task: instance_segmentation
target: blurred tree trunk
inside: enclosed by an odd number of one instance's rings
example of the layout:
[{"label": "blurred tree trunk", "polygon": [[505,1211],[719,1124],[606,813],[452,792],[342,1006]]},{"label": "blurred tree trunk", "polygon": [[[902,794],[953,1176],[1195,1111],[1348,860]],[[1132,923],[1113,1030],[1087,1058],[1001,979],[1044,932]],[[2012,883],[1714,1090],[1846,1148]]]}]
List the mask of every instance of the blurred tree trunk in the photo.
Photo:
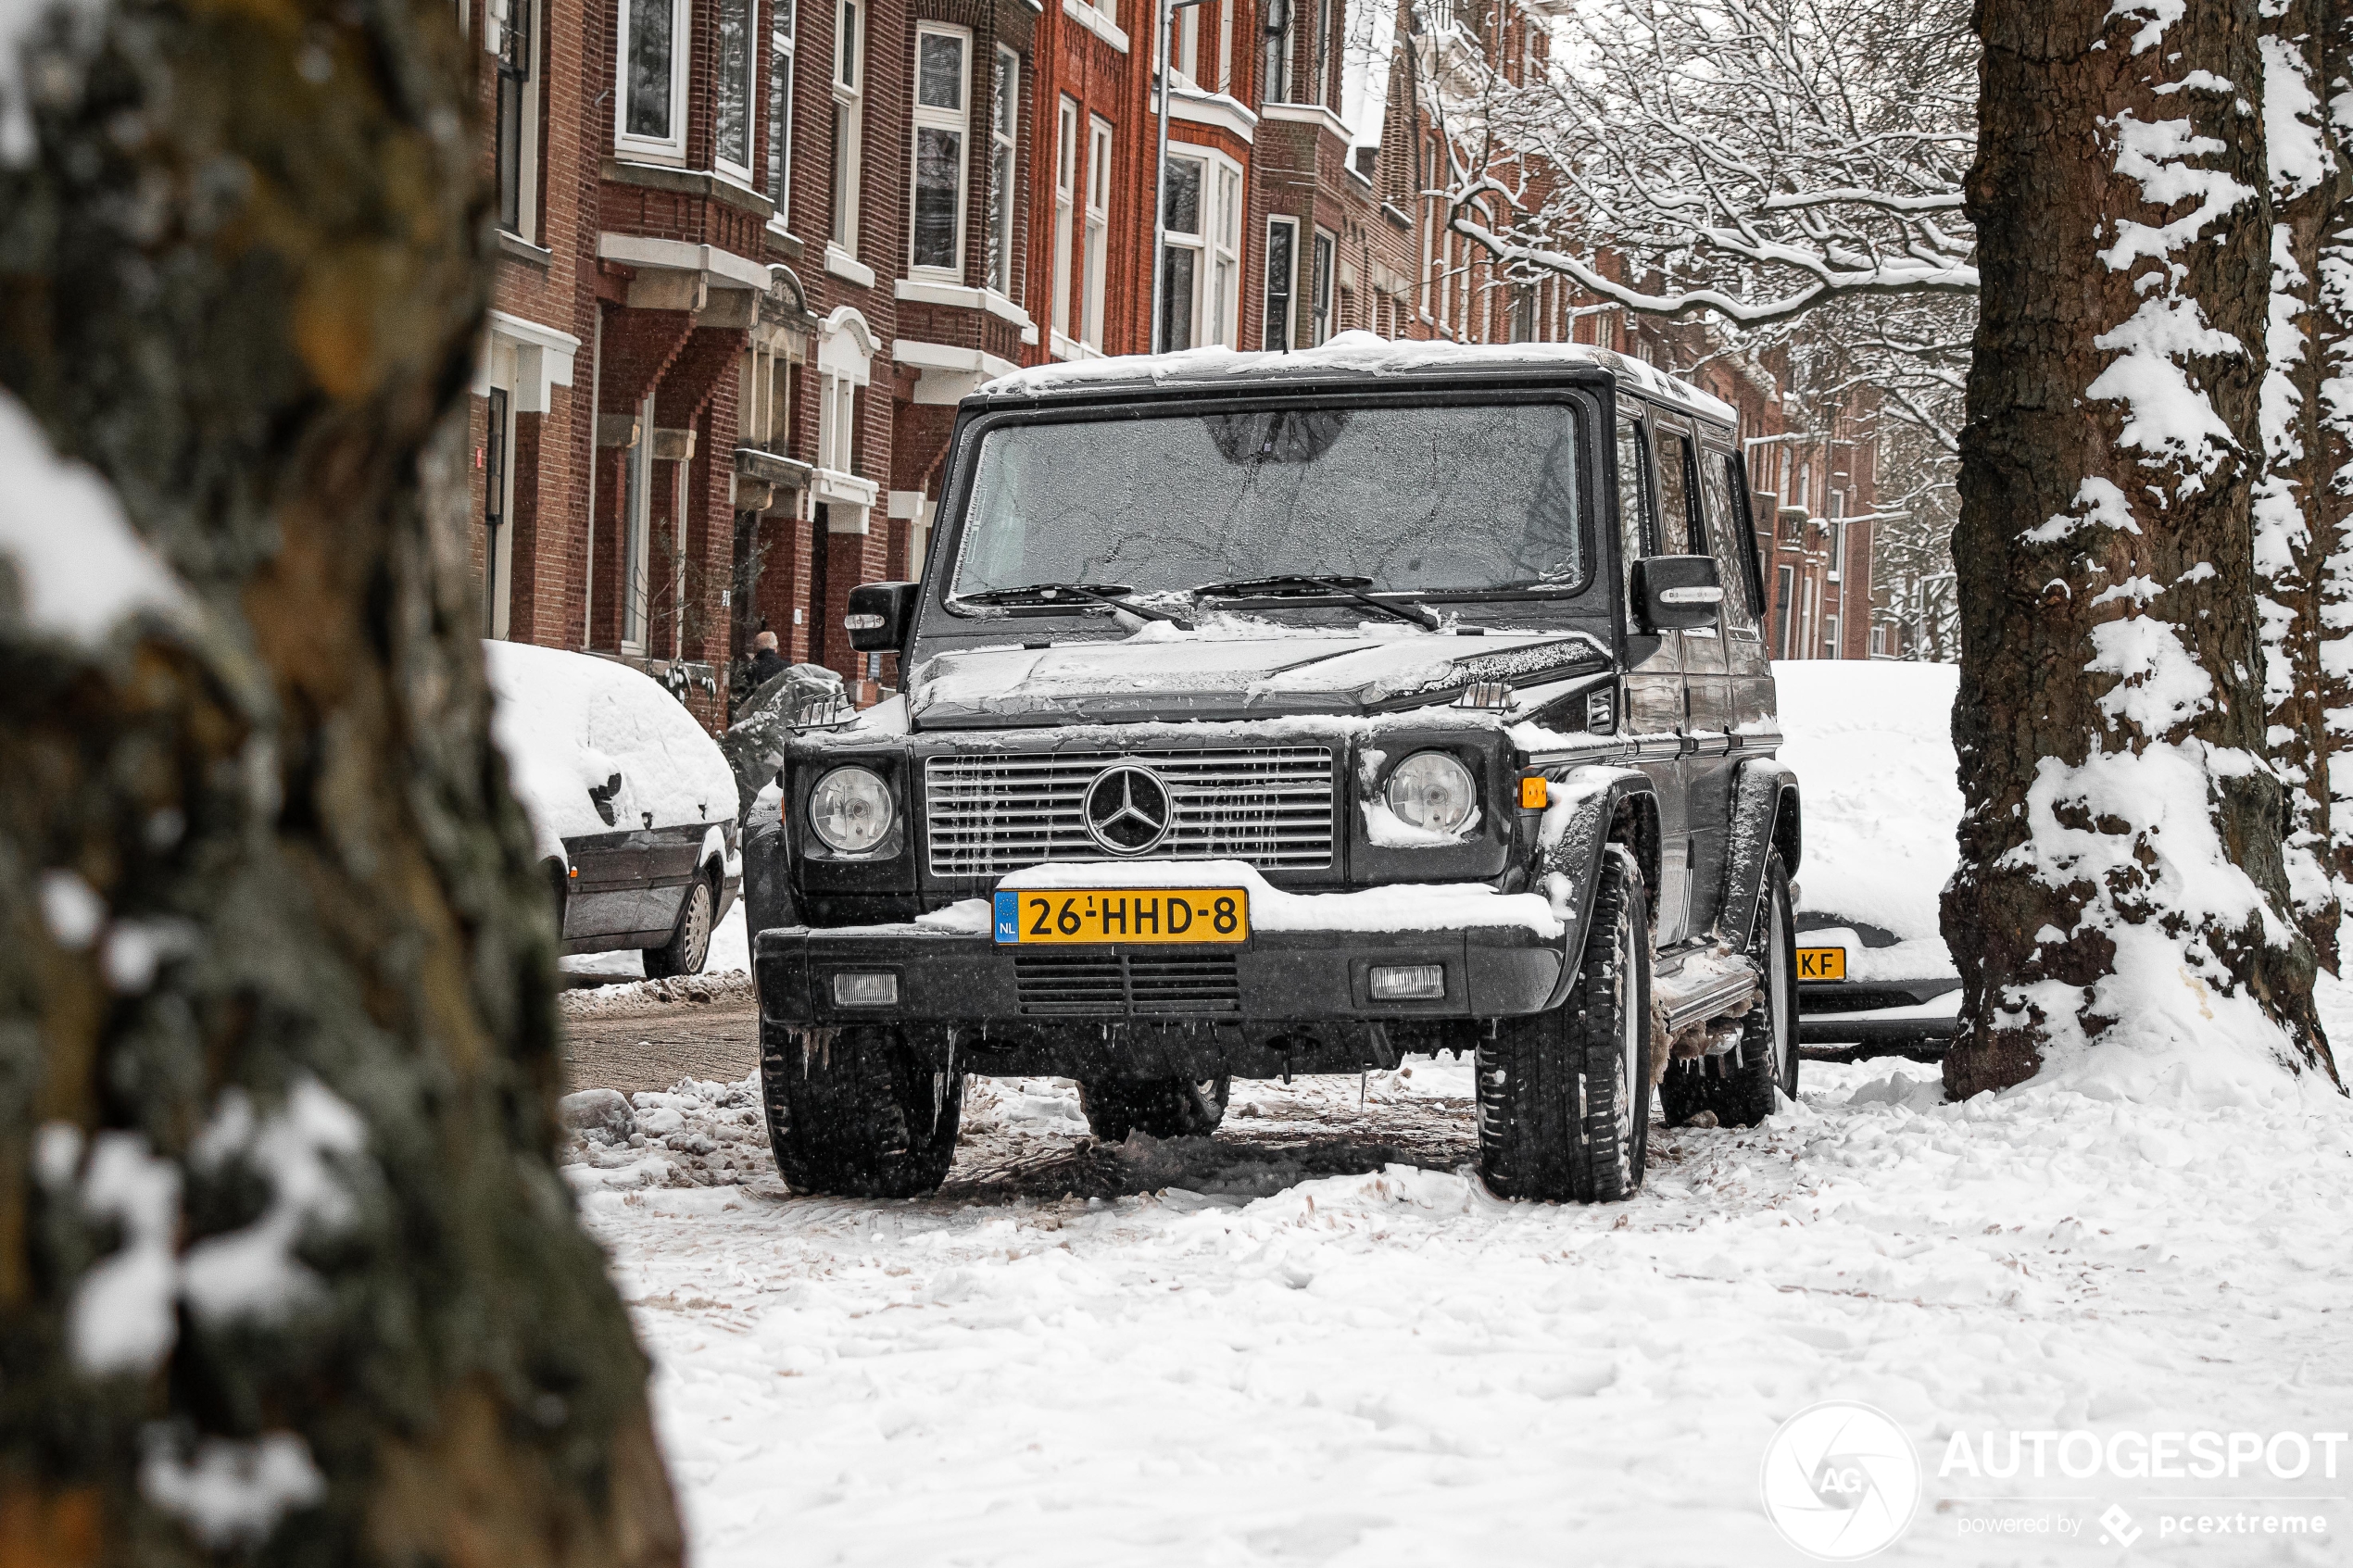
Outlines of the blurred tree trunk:
[{"label": "blurred tree trunk", "polygon": [[[558,1061],[547,893],[493,746],[463,537],[463,406],[488,278],[468,50],[446,0],[296,0],[268,7],[126,0],[35,22],[22,61],[0,57],[0,99],[31,83],[32,100],[0,107],[0,438],[35,420],[55,450],[94,467],[178,583],[182,603],[75,637],[56,610],[60,580],[94,600],[125,579],[94,567],[107,532],[69,512],[41,537],[24,488],[0,498],[0,1564],[262,1562],[635,1565],[676,1562],[680,1537],[646,1401],[647,1361],[552,1162]],[[72,569],[44,589],[32,558],[45,548]],[[45,470],[13,452],[8,486]]]},{"label": "blurred tree trunk", "polygon": [[2255,0],[2193,0],[2184,7],[2092,0],[1981,0],[1981,144],[1966,194],[1979,233],[1982,292],[1961,457],[1961,520],[1956,540],[1964,648],[1955,726],[1964,793],[1960,870],[1945,894],[1944,923],[1963,975],[1963,1033],[1944,1066],[1948,1090],[1960,1096],[2022,1081],[2053,1051],[2099,1046],[2190,1057],[2250,1038],[2296,1066],[2328,1062],[2311,1006],[2314,951],[2293,920],[2284,855],[2283,787],[2269,767],[2251,507],[2258,477],[2271,231],[2261,110],[2260,25]]},{"label": "blurred tree trunk", "polygon": [[2329,219],[2343,198],[2347,173],[2326,129],[2323,41],[2329,8],[2322,0],[2278,0],[2260,8],[2267,161],[2273,216],[2271,305],[2266,332],[2268,372],[2259,401],[2265,471],[2255,487],[2253,521],[2266,654],[2265,696],[2270,713],[2270,755],[2288,788],[2284,854],[2292,909],[2322,967],[2335,971],[2341,906],[2333,868],[2329,735],[2322,664],[2329,504],[2322,421],[2327,371],[2320,344],[2322,251]]}]

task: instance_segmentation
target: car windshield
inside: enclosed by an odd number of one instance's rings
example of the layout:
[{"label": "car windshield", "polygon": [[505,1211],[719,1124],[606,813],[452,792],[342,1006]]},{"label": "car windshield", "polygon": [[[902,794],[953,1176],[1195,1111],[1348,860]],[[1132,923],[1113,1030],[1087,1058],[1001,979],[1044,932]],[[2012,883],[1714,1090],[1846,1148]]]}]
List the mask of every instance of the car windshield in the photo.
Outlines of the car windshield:
[{"label": "car windshield", "polygon": [[1299,408],[1000,426],[985,435],[952,592],[963,596],[1043,583],[1119,584],[1140,595],[1296,574],[1364,578],[1372,591],[1449,592],[1581,584],[1585,570],[1575,408],[1558,403]]}]

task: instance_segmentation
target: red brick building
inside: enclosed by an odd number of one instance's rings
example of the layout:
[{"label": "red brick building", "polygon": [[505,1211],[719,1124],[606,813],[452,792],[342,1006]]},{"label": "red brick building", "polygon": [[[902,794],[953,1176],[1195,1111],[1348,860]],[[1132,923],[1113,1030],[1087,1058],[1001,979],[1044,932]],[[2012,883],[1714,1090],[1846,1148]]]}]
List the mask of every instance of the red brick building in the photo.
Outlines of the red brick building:
[{"label": "red brick building", "polygon": [[[1518,282],[1448,232],[1431,197],[1450,154],[1426,108],[1430,90],[1474,52],[1513,75],[1544,61],[1552,0],[1462,0],[1417,10],[1396,0],[1203,0],[1174,13],[1163,253],[1154,260],[1156,0],[459,0],[461,25],[477,43],[485,167],[497,190],[498,277],[473,398],[474,549],[487,633],[621,657],[670,682],[711,723],[723,721],[727,671],[761,629],[873,691],[896,672],[850,651],[839,625],[851,585],[920,571],[955,402],[984,381],[1024,364],[1166,347],[1301,348],[1352,329],[1387,336],[1594,342],[1670,365],[1695,362],[1687,330],[1639,327],[1558,281]],[[1777,647],[1788,657],[1866,655],[1873,473],[1868,417],[1801,437],[1765,369],[1715,360],[1700,379],[1743,409]]]}]

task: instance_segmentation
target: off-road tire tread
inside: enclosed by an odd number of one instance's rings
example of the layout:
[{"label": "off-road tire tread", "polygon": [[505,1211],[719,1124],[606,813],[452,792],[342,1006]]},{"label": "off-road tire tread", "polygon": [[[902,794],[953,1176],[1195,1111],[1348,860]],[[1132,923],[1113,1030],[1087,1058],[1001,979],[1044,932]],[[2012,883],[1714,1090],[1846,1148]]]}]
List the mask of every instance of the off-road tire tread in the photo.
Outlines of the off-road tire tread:
[{"label": "off-road tire tread", "polygon": [[935,1072],[917,1060],[893,1029],[866,1027],[800,1031],[762,1026],[761,1060],[763,1101],[772,1149],[786,1185],[797,1193],[864,1198],[908,1198],[930,1193],[941,1185],[951,1165],[960,1131],[964,1073]]},{"label": "off-road tire tread", "polygon": [[1195,1082],[1185,1079],[1103,1079],[1079,1083],[1080,1102],[1094,1137],[1105,1143],[1123,1143],[1130,1132],[1139,1130],[1155,1138],[1208,1135],[1221,1124],[1229,1098],[1230,1078],[1218,1077],[1206,1096]]},{"label": "off-road tire tread", "polygon": [[[1642,1069],[1629,1087],[1636,1100],[1629,1171],[1619,1166],[1616,1145],[1615,1067],[1618,1047],[1614,939],[1618,919],[1630,913],[1636,930],[1636,1005],[1648,1019],[1647,919],[1639,868],[1630,853],[1614,846],[1606,858],[1588,924],[1579,979],[1563,1007],[1549,1012],[1498,1022],[1494,1037],[1478,1047],[1476,1071],[1482,1180],[1498,1197],[1543,1200],[1611,1201],[1631,1197],[1641,1185],[1647,1139],[1649,1042],[1646,1023]],[[1580,1073],[1583,1077],[1583,1121],[1579,1116]]]}]

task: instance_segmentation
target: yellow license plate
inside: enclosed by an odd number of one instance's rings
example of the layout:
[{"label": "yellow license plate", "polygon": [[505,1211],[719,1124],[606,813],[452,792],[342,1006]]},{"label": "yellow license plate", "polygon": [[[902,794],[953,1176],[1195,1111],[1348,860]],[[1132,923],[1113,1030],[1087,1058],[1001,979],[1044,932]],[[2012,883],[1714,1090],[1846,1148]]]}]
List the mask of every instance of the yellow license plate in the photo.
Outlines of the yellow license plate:
[{"label": "yellow license plate", "polygon": [[1799,981],[1843,981],[1845,977],[1846,950],[1842,947],[1800,947],[1795,949],[1796,974]]},{"label": "yellow license plate", "polygon": [[994,941],[1002,944],[1237,943],[1249,935],[1247,891],[1239,888],[1000,891],[993,897]]}]

